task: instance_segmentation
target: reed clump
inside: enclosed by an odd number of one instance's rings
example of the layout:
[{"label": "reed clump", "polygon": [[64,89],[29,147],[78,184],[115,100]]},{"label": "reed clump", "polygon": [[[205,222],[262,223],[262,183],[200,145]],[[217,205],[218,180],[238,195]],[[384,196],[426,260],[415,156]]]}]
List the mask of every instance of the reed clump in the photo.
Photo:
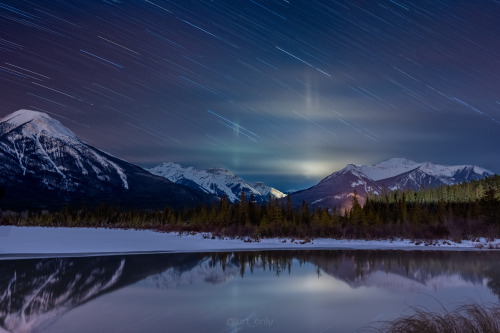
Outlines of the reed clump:
[{"label": "reed clump", "polygon": [[451,312],[446,310],[438,313],[418,308],[414,308],[414,313],[410,315],[406,316],[384,323],[381,328],[376,330],[377,332],[400,333],[482,333],[500,333],[500,305],[485,305],[474,304],[470,305],[465,305],[458,308]]}]

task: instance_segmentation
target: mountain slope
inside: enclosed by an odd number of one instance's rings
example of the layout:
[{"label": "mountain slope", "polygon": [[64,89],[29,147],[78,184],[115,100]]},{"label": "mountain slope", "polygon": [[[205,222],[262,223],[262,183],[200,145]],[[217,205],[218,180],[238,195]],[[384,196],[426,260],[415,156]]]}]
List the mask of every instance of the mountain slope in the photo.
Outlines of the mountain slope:
[{"label": "mountain slope", "polygon": [[59,206],[66,202],[96,204],[104,202],[115,205],[130,206],[141,208],[161,208],[167,206],[180,207],[197,205],[203,202],[209,202],[213,199],[203,193],[171,182],[151,174],[139,167],[114,157],[84,143],[58,121],[44,113],[26,110],[19,110],[0,120],[0,185],[5,188],[5,195],[0,202],[2,208],[49,207]]},{"label": "mountain slope", "polygon": [[267,201],[270,195],[275,198],[282,198],[286,196],[285,194],[260,182],[252,184],[246,182],[242,179],[229,171],[221,168],[214,168],[206,170],[197,170],[191,167],[184,168],[178,164],[167,162],[147,170],[153,174],[164,177],[170,181],[188,186],[208,193],[217,195],[218,197],[227,196],[228,200],[232,202],[240,202],[241,191],[245,192],[246,199],[253,195],[256,202],[262,202]]},{"label": "mountain slope", "polygon": [[427,162],[420,163],[402,158],[394,158],[374,165],[356,166],[351,164],[325,178],[316,185],[308,189],[296,192],[290,195],[293,205],[298,206],[304,200],[314,207],[332,208],[337,207],[344,209],[350,207],[355,192],[361,204],[368,193],[380,194],[384,190],[417,190],[423,187],[427,188],[461,183],[484,178],[494,174],[485,169],[472,165],[444,166]]}]

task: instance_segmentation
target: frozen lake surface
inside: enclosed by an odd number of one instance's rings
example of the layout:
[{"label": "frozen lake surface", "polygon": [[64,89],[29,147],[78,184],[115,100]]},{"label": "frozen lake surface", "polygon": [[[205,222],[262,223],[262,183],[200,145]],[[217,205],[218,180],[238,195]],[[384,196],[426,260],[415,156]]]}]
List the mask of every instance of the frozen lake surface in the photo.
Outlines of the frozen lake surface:
[{"label": "frozen lake surface", "polygon": [[263,239],[258,242],[246,242],[242,239],[211,239],[211,235],[207,234],[180,235],[176,233],[163,233],[146,230],[130,230],[95,228],[57,228],[0,226],[0,259],[23,257],[91,255],[113,253],[170,252],[195,252],[241,250],[284,249],[395,249],[418,250],[477,250],[479,245],[485,248],[500,248],[500,240],[491,240],[479,239],[475,241],[465,241],[458,243],[450,241],[436,241],[431,245],[425,242],[404,239],[390,240],[376,240],[314,239],[310,242],[305,243],[301,240],[295,240],[279,238]]}]

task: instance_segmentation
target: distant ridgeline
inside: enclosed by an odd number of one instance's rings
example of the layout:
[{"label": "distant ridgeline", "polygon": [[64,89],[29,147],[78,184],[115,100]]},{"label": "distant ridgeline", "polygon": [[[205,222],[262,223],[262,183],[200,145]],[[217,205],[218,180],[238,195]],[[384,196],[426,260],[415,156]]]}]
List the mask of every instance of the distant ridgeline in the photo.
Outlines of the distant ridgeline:
[{"label": "distant ridgeline", "polygon": [[443,222],[464,222],[473,220],[483,222],[487,224],[500,226],[500,175],[494,175],[483,179],[474,181],[428,189],[399,191],[393,191],[376,195],[370,194],[363,208],[365,218],[371,217],[376,219],[382,219],[387,222],[392,221],[393,223],[410,222],[414,224],[423,224],[427,221],[436,223]]},{"label": "distant ridgeline", "polygon": [[403,158],[393,158],[374,165],[367,165],[359,166],[351,164],[340,170],[326,177],[317,184],[308,189],[295,192],[290,195],[294,205],[299,206],[304,201],[308,202],[312,208],[328,208],[337,207],[343,210],[349,210],[352,206],[352,199],[356,192],[359,203],[363,205],[367,196],[371,193],[379,195],[388,190],[395,191],[395,190],[404,191],[410,189],[417,191],[422,188],[434,188],[444,185],[452,185],[482,179],[493,175],[494,173],[478,166],[472,165],[441,165],[430,162],[417,162]]},{"label": "distant ridgeline", "polygon": [[129,210],[123,211],[104,206],[96,209],[74,209],[66,208],[60,211],[51,213],[33,212],[26,214],[4,216],[0,223],[7,224],[27,225],[146,228],[167,231],[196,232],[210,232],[213,236],[244,236],[250,241],[256,241],[262,237],[289,237],[303,239],[320,238],[353,238],[374,239],[400,237],[414,239],[450,239],[456,241],[480,237],[500,237],[500,176],[495,175],[484,179],[456,185],[447,185],[432,189],[397,191],[368,196],[364,206],[360,206],[356,194],[352,199],[352,208],[347,210],[320,208],[311,208],[305,201],[297,210],[289,197],[279,200],[275,198],[263,203],[251,202],[242,191],[239,203],[232,203],[225,197],[210,206],[205,206],[181,212],[166,208],[160,211]]},{"label": "distant ridgeline", "polygon": [[[448,237],[456,240],[480,236],[494,237],[500,235],[500,177],[485,169],[472,165],[447,166],[398,158],[367,166],[350,165],[328,176],[311,188],[286,195],[261,183],[249,183],[224,169],[198,170],[167,163],[156,168],[156,175],[86,144],[58,121],[43,113],[27,110],[20,110],[0,119],[0,210],[0,224],[23,225],[146,228],[168,231],[200,231],[223,235],[246,236],[256,239],[263,237],[298,237],[366,238],[397,237],[433,239]],[[390,193],[383,188],[395,190]]]},{"label": "distant ridgeline", "polygon": [[440,201],[449,202],[461,202],[461,203],[480,200],[486,196],[494,193],[496,198],[500,198],[500,175],[493,175],[484,179],[452,185],[433,188],[423,188],[417,191],[411,190],[404,191],[400,190],[384,192],[379,195],[369,194],[367,199],[377,202],[383,202],[394,203],[403,200],[410,203],[436,203]]},{"label": "distant ridgeline", "polygon": [[27,110],[20,110],[0,119],[0,186],[5,189],[4,195],[0,201],[0,210],[57,209],[64,205],[80,205],[84,203],[94,207],[104,202],[117,207],[129,207],[145,209],[158,209],[167,206],[179,209],[190,207],[204,203],[208,204],[216,200],[215,196],[184,186],[173,183],[161,177],[155,176],[141,168],[104,152],[85,143],[57,120],[45,113]]}]

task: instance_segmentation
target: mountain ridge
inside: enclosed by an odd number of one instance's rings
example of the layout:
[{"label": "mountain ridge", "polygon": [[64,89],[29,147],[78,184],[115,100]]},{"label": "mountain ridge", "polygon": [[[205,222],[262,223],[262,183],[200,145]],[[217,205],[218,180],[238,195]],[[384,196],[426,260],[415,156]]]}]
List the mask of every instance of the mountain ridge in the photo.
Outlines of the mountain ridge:
[{"label": "mountain ridge", "polygon": [[349,209],[352,203],[353,196],[357,195],[359,203],[363,204],[368,193],[380,194],[384,191],[399,190],[418,190],[423,187],[435,187],[443,185],[451,185],[481,179],[495,174],[490,171],[475,165],[460,165],[452,166],[436,164],[429,162],[416,162],[403,158],[393,158],[373,165],[357,166],[353,164],[349,164],[344,168],[331,174],[324,178],[317,184],[307,189],[290,194],[291,202],[297,207],[304,201],[315,207],[331,209],[335,207],[342,209]]},{"label": "mountain ridge", "polygon": [[[144,169],[106,153],[83,142],[70,130],[46,113],[22,109],[0,119],[0,185],[6,189],[6,194],[0,203],[0,207],[43,207],[60,206],[65,203],[107,203],[145,208],[162,208],[166,206],[182,207],[213,203],[216,198],[225,196],[233,203],[239,202],[242,190],[248,200],[252,195],[256,202],[267,202],[269,197],[284,200],[285,194],[260,182],[250,183],[221,167],[198,171],[192,167],[185,168],[172,162],[166,162],[150,169]],[[393,158],[376,164],[359,166],[351,164],[329,175],[312,187],[292,193],[289,197],[296,208],[305,200],[312,206],[331,209],[335,206],[347,208],[356,192],[362,205],[367,193],[381,194],[385,190],[404,190],[455,184],[484,178],[494,174],[490,171],[475,165],[442,165],[429,162],[416,162],[403,158]]]},{"label": "mountain ridge", "polygon": [[104,203],[126,207],[145,208],[162,208],[169,206],[180,208],[213,202],[213,198],[206,194],[153,175],[139,167],[103,152],[81,141],[76,135],[55,119],[44,113],[21,109],[0,119],[0,183],[5,189],[5,194],[0,203],[0,207],[20,209],[27,208],[43,208],[59,207],[64,204],[85,204],[95,205]]},{"label": "mountain ridge", "polygon": [[171,162],[165,162],[157,166],[146,170],[153,174],[164,177],[170,181],[192,187],[220,197],[226,196],[231,203],[239,202],[242,190],[248,200],[251,194],[256,202],[263,202],[268,201],[269,196],[279,199],[287,196],[278,190],[268,186],[261,182],[249,183],[228,170],[220,167],[216,167],[204,170],[198,170],[192,167],[185,168],[178,164]]}]

